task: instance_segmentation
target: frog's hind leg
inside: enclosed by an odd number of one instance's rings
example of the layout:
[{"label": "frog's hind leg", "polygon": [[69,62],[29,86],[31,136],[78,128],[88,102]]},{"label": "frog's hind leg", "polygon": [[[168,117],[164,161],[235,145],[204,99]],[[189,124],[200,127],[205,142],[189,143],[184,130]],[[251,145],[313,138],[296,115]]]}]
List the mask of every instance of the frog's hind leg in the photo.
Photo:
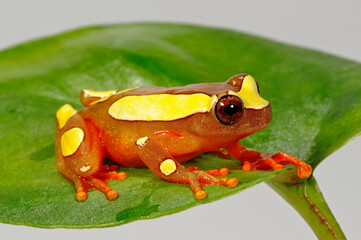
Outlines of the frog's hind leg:
[{"label": "frog's hind leg", "polygon": [[105,155],[105,151],[102,145],[97,129],[93,123],[84,119],[69,105],[64,105],[57,113],[56,142],[56,153],[57,169],[66,177],[73,182],[77,191],[76,197],[78,201],[86,199],[88,190],[95,188],[105,193],[108,198],[114,198],[118,196],[118,192],[114,191],[108,186],[107,181],[114,179],[119,180],[125,179],[126,174],[122,172],[116,172],[118,166],[114,165],[103,165],[103,159]]}]

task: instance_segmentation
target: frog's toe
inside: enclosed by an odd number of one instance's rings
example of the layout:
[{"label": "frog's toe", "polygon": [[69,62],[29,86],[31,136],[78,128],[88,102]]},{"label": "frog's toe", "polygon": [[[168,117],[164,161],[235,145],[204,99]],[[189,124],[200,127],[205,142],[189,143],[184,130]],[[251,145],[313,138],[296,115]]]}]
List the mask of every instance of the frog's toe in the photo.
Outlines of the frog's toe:
[{"label": "frog's toe", "polygon": [[[107,182],[110,180],[124,180],[126,177],[126,173],[113,171],[109,172],[98,171],[92,175],[88,177],[74,177],[75,181],[74,181],[76,188],[77,191],[76,198],[78,201],[82,201],[88,198],[87,192],[91,189],[97,189],[102,192],[106,195],[108,199],[114,199],[118,197],[118,192],[110,188]],[[109,169],[109,167],[105,168]]]},{"label": "frog's toe", "polygon": [[78,191],[76,195],[76,199],[79,201],[81,201],[85,200],[88,196],[86,192],[84,191]]},{"label": "frog's toe", "polygon": [[204,171],[207,173],[213,176],[224,176],[228,174],[228,168],[223,168],[219,169],[216,169]]},{"label": "frog's toe", "polygon": [[202,190],[199,191],[195,193],[195,198],[198,200],[203,199],[207,197],[207,192],[206,192]]},{"label": "frog's toe", "polygon": [[312,167],[308,164],[288,154],[283,152],[280,152],[270,157],[264,158],[263,158],[254,162],[245,161],[243,164],[242,170],[246,171],[251,170],[266,170],[271,169],[276,170],[274,171],[280,170],[285,168],[285,165],[289,164],[294,165],[294,166],[299,168],[298,171],[298,176],[301,178],[307,178],[311,175],[312,171]]},{"label": "frog's toe", "polygon": [[242,168],[243,171],[248,171],[252,170],[252,163],[251,163],[248,161],[244,161]]},{"label": "frog's toe", "polygon": [[[205,172],[213,176],[224,176],[228,174],[228,168],[223,168],[219,169],[215,169],[204,171]],[[193,171],[198,171],[199,169],[199,168],[195,166],[192,166],[188,167],[188,170]]]},{"label": "frog's toe", "polygon": [[301,178],[307,178],[311,175],[312,171],[312,167],[311,166],[307,164],[307,165],[304,166],[299,168],[298,171],[298,176]]},{"label": "frog's toe", "polygon": [[114,199],[118,197],[118,192],[114,190],[110,190],[112,191],[108,191],[106,194],[107,198],[110,199]]},{"label": "frog's toe", "polygon": [[189,183],[193,192],[194,192],[196,200],[197,199],[201,199],[206,198],[207,194],[202,188],[202,186],[213,185],[223,185],[229,187],[235,187],[238,183],[238,179],[234,178],[229,178],[231,179],[225,178],[217,178],[208,173],[209,172],[196,170],[195,171],[191,171],[192,175],[189,179]]},{"label": "frog's toe", "polygon": [[[229,187],[233,187],[237,185],[238,183],[238,179],[234,178],[228,179],[230,178],[217,178],[205,171],[196,171],[194,172],[199,180],[202,184],[203,185],[223,185]],[[227,171],[228,173],[228,168]],[[219,171],[218,169],[217,171]]]},{"label": "frog's toe", "polygon": [[230,187],[234,187],[238,185],[238,179],[236,178],[232,178],[230,179],[229,179],[226,181],[225,186]]},{"label": "frog's toe", "polygon": [[116,178],[116,180],[122,180],[126,179],[127,176],[125,172],[118,172]]},{"label": "frog's toe", "polygon": [[89,189],[95,188],[102,192],[106,195],[108,199],[113,199],[117,197],[118,196],[118,192],[110,188],[109,186],[104,180],[93,177],[87,177],[89,178],[84,178],[84,181],[89,185]]},{"label": "frog's toe", "polygon": [[101,191],[106,195],[108,199],[114,199],[118,197],[118,192],[110,188],[107,182],[111,180],[123,180],[127,177],[125,172],[115,172],[117,171],[104,172],[104,168],[105,169],[110,170],[115,169],[114,165],[108,166],[104,165],[102,169],[103,171],[98,171],[91,176],[92,177],[84,178],[85,182],[89,185],[89,188],[95,188]]}]

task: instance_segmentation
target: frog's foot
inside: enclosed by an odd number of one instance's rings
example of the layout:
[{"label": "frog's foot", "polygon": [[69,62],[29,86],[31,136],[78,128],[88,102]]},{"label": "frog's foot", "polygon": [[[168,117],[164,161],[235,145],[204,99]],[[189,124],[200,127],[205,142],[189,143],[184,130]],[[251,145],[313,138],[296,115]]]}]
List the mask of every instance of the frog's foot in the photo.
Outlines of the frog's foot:
[{"label": "frog's foot", "polygon": [[307,178],[311,175],[312,171],[312,167],[308,164],[284,152],[280,152],[275,154],[271,157],[279,164],[284,165],[291,164],[297,167],[299,167],[298,172],[299,177],[302,178]]},{"label": "frog's foot", "polygon": [[261,159],[254,162],[244,161],[243,165],[242,170],[265,170],[269,169],[278,170],[285,168],[284,165],[291,164],[297,167],[299,167],[298,172],[298,176],[301,178],[307,178],[311,175],[312,171],[312,167],[308,164],[284,152],[280,152],[271,156],[265,153]]},{"label": "frog's foot", "polygon": [[279,170],[284,168],[284,165],[291,164],[297,167],[299,167],[298,172],[298,176],[301,178],[307,178],[311,175],[312,171],[312,167],[308,164],[284,152],[280,152],[273,155],[268,154],[260,152],[256,150],[250,149],[237,142],[237,143],[229,146],[226,149],[233,157],[239,160],[244,164],[242,170],[266,170],[270,169]]},{"label": "frog's foot", "polygon": [[194,193],[196,199],[202,199],[206,197],[208,193],[203,190],[203,186],[212,185],[223,185],[229,187],[235,187],[238,183],[238,179],[236,178],[217,178],[208,173],[204,171],[195,170],[193,171],[188,172],[188,177],[184,179],[186,180],[179,180],[174,182],[185,183],[189,183],[191,188]]},{"label": "frog's foot", "polygon": [[76,198],[79,201],[85,200],[87,197],[87,192],[91,189],[97,189],[104,193],[107,197],[109,199],[113,199],[117,197],[118,197],[118,192],[110,188],[107,182],[111,180],[124,180],[126,177],[126,173],[122,172],[110,171],[112,172],[106,172],[98,171],[91,176],[89,177],[83,177],[79,178],[79,181],[74,181],[75,185],[77,191]]},{"label": "frog's foot", "polygon": [[[203,171],[213,176],[224,176],[228,174],[228,168],[223,168],[219,169],[215,169]],[[195,166],[189,166],[187,169],[191,171],[195,171],[199,170],[199,168]]]}]

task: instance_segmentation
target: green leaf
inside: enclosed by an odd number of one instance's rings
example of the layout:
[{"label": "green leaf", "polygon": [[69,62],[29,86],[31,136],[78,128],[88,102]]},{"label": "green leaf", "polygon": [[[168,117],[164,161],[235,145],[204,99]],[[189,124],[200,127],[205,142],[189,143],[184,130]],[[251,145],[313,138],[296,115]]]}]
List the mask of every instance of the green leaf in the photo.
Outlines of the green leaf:
[{"label": "green leaf", "polygon": [[329,209],[325,200],[320,190],[314,177],[310,177],[309,179],[303,179],[296,182],[290,182],[289,177],[293,175],[292,172],[289,172],[275,177],[267,181],[267,184],[283,197],[288,203],[292,205],[307,222],[319,239],[346,239],[346,238],[339,225]]},{"label": "green leaf", "polygon": [[73,184],[58,173],[55,166],[54,151],[55,111],[62,105],[68,103],[79,109],[81,105],[78,100],[79,92],[84,88],[98,90],[122,89],[143,85],[173,86],[201,82],[220,82],[239,72],[251,73],[259,82],[262,96],[273,104],[273,120],[268,128],[241,141],[248,146],[266,152],[275,153],[279,151],[285,151],[316,167],[323,159],[361,131],[361,68],[360,64],[321,53],[283,44],[233,31],[186,25],[168,24],[126,24],[85,28],[31,42],[0,52],[0,173],[0,222],[46,227],[100,227],[116,225],[139,219],[152,218],[180,211],[195,205],[216,200],[237,192],[271,178],[279,173],[270,171],[241,172],[238,161],[227,160],[211,155],[204,155],[187,165],[196,165],[203,169],[226,167],[232,170],[230,176],[239,178],[240,184],[235,189],[218,186],[207,186],[208,198],[196,201],[188,185],[170,183],[160,179],[147,169],[131,169],[121,168],[128,176],[127,180],[110,182],[111,187],[119,191],[119,199],[110,201],[99,191],[91,191],[87,201],[80,203],[75,200],[75,192]]}]

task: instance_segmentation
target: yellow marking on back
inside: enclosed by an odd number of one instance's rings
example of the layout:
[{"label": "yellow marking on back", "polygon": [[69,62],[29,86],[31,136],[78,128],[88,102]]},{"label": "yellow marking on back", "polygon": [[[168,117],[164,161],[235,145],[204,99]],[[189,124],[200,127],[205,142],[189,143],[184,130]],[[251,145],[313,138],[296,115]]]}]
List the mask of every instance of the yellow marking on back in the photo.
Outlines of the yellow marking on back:
[{"label": "yellow marking on back", "polygon": [[257,109],[261,109],[265,107],[270,103],[264,99],[259,95],[256,82],[253,78],[252,76],[248,75],[244,78],[240,91],[236,95],[240,96],[244,104],[245,109],[246,108]]},{"label": "yellow marking on back", "polygon": [[102,91],[97,91],[86,89],[82,90],[84,91],[86,97],[97,97],[101,98],[108,97],[115,94],[117,92],[116,90]]},{"label": "yellow marking on back", "polygon": [[197,113],[209,112],[214,101],[215,96],[211,97],[205,94],[198,93],[196,94],[160,94],[136,96],[127,96],[118,100],[111,105],[108,111],[109,115],[118,120],[125,120],[162,121],[168,121],[183,118],[191,115]]},{"label": "yellow marking on back", "polygon": [[65,104],[57,111],[56,115],[59,126],[59,129],[63,128],[67,122],[71,117],[77,113],[77,112],[71,105],[67,104]]},{"label": "yellow marking on back", "polygon": [[121,93],[129,91],[135,89],[140,88],[138,87],[132,87],[134,88],[130,88],[123,90],[117,91],[117,93]]},{"label": "yellow marking on back", "polygon": [[73,155],[77,150],[82,142],[83,142],[84,136],[84,132],[81,128],[75,127],[65,132],[61,137],[61,145],[62,155],[65,157]]},{"label": "yellow marking on back", "polygon": [[101,102],[105,101],[106,100],[110,97],[118,93],[122,93],[130,90],[138,88],[139,87],[133,87],[135,88],[131,88],[119,91],[115,90],[103,91],[97,91],[85,89],[83,90],[85,94],[85,97],[97,97],[101,98],[89,104],[92,105]]},{"label": "yellow marking on back", "polygon": [[170,159],[167,159],[163,161],[160,165],[160,169],[163,174],[167,176],[176,171],[176,162],[175,164],[174,160]]},{"label": "yellow marking on back", "polygon": [[85,97],[90,97],[99,98],[99,99],[95,101],[90,103],[90,105],[92,105],[96,103],[104,101],[110,97],[111,96],[117,93],[117,91],[116,90],[102,91],[97,91],[86,89],[83,90]]}]

